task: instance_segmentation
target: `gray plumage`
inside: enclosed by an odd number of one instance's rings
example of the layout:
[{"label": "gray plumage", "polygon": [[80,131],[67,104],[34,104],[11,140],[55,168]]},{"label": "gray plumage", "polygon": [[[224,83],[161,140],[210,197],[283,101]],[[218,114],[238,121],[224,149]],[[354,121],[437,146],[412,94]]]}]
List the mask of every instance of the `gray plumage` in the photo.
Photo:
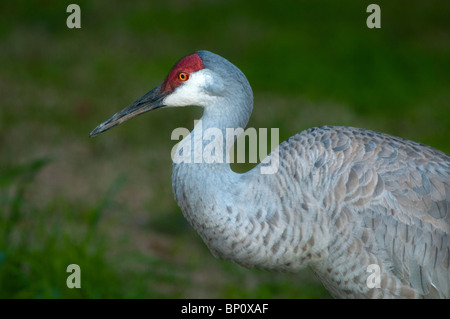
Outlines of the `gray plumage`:
[{"label": "gray plumage", "polygon": [[[174,163],[172,179],[175,197],[185,217],[196,230],[214,255],[248,267],[294,271],[310,265],[333,297],[342,298],[450,298],[450,156],[428,146],[385,134],[359,128],[326,126],[307,130],[293,136],[279,145],[277,151],[279,162],[278,172],[274,174],[261,174],[261,164],[245,174],[235,174],[227,163],[229,146],[223,149],[223,163]],[[180,142],[176,156],[180,156],[184,146],[199,138],[194,135],[214,126],[225,133],[226,128],[245,127],[252,110],[253,98],[251,88],[242,72],[225,59],[206,51],[195,52],[202,60],[204,67],[192,81],[200,90],[186,82],[163,100],[164,106],[202,105],[205,109],[201,126],[197,125],[189,137]],[[379,266],[379,286],[370,285],[371,265]],[[110,119],[93,131],[93,136],[112,126]],[[194,146],[190,155],[194,158]]]}]

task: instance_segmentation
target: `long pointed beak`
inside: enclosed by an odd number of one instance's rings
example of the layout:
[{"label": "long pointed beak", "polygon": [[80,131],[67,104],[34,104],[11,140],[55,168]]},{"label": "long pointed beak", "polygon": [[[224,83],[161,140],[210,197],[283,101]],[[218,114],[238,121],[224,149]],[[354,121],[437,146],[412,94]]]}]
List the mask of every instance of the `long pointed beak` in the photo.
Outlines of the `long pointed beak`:
[{"label": "long pointed beak", "polygon": [[167,94],[166,92],[161,92],[161,84],[150,91],[130,105],[121,111],[116,113],[111,117],[99,125],[90,133],[90,137],[93,137],[113,127],[118,125],[131,118],[140,114],[159,108],[164,106],[163,101]]}]

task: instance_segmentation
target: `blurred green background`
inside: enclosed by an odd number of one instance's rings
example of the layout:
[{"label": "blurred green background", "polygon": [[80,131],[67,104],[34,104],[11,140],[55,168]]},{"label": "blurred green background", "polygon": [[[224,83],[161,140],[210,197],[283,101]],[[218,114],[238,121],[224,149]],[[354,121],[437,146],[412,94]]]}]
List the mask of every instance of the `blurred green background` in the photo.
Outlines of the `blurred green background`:
[{"label": "blurred green background", "polygon": [[[328,294],[309,270],[294,274],[251,270],[214,258],[184,219],[172,195],[170,150],[176,142],[169,139],[175,127],[191,127],[201,114],[200,108],[163,109],[139,117],[93,139],[88,138],[88,133],[101,122],[161,82],[177,59],[201,48],[223,55],[245,73],[254,90],[255,106],[249,127],[280,128],[281,140],[309,127],[323,125],[345,125],[369,128],[425,143],[450,153],[450,2],[434,0],[408,1],[250,1],[235,0],[205,1],[27,1],[1,1],[0,9],[0,298],[329,298]],[[68,29],[66,7],[73,2],[81,6],[81,29]],[[366,7],[373,2],[381,6],[381,29],[368,29]],[[81,289],[68,289],[66,267],[73,263],[81,266]],[[234,170],[245,170],[247,166],[233,165]]]}]

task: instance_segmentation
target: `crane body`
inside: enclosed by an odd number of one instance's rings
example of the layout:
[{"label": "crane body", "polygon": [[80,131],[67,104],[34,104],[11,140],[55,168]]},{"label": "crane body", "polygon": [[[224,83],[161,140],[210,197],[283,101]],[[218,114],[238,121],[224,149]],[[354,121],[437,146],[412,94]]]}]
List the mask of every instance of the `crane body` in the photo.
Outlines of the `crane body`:
[{"label": "crane body", "polygon": [[[172,179],[174,195],[185,217],[201,237],[213,255],[249,267],[278,270],[296,271],[309,265],[332,295],[339,298],[450,298],[450,156],[426,145],[361,128],[325,126],[309,129],[293,136],[280,144],[276,151],[279,166],[275,174],[261,174],[261,164],[243,174],[234,173],[229,166],[229,143],[223,143],[223,161],[174,161]],[[180,144],[178,150],[190,149],[192,159],[196,156],[194,147],[183,149],[183,144],[194,142],[200,130],[215,128],[225,133],[227,128],[245,128],[253,108],[253,94],[247,79],[239,69],[222,57],[207,51],[199,51],[180,60],[172,69],[164,82],[135,102],[98,126],[90,135],[94,136],[134,116],[157,108],[196,105],[204,107],[202,122]],[[377,269],[373,275],[369,269]]]}]

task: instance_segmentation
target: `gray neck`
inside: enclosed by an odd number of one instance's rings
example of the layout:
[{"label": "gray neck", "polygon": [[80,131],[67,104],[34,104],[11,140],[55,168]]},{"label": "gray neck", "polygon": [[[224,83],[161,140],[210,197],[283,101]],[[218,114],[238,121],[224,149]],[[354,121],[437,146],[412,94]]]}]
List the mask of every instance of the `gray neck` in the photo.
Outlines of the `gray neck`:
[{"label": "gray neck", "polygon": [[236,129],[240,128],[245,129],[252,109],[252,104],[248,105],[248,100],[240,100],[241,104],[227,104],[239,101],[228,101],[228,99],[221,98],[219,103],[210,106],[206,108],[202,117],[196,124],[192,132],[179,143],[174,159],[174,168],[179,165],[186,166],[186,169],[198,171],[202,171],[212,169],[230,171],[230,150],[236,140],[238,135]]}]

